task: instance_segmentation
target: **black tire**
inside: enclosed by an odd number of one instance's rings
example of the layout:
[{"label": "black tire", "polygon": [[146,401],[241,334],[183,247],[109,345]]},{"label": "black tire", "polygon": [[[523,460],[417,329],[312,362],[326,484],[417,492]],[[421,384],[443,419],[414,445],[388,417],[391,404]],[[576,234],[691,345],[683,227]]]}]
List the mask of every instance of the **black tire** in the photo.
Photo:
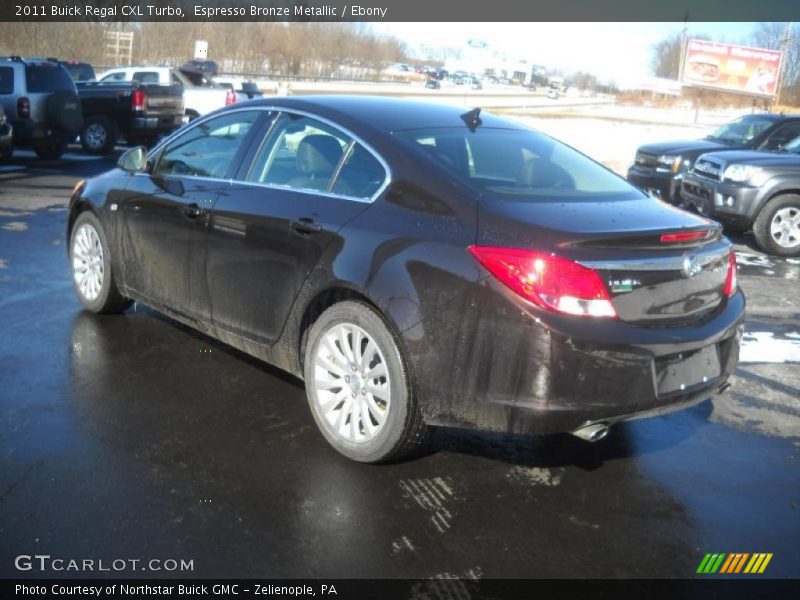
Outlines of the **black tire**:
[{"label": "black tire", "polygon": [[81,133],[81,145],[85,151],[93,154],[104,155],[112,153],[116,145],[118,136],[116,123],[107,117],[101,116],[96,116],[86,119]]},{"label": "black tire", "polygon": [[2,151],[0,151],[0,160],[9,160],[13,157],[14,151],[14,150],[13,146],[8,147]]},{"label": "black tire", "polygon": [[[800,213],[800,194],[784,194],[775,197],[768,201],[761,209],[753,225],[753,230],[757,243],[762,250],[772,255],[787,257],[793,257],[800,256],[800,243],[791,247],[781,246],[771,232],[773,222],[778,212],[788,210],[796,215]],[[797,229],[793,229],[793,239],[798,235]]]},{"label": "black tire", "polygon": [[56,141],[52,141],[45,145],[38,145],[33,148],[38,157],[43,160],[59,160],[65,152],[68,144],[66,140],[58,140]]},{"label": "black tire", "polygon": [[[132,300],[126,298],[119,293],[112,268],[112,264],[109,245],[102,226],[95,214],[89,211],[84,211],[77,218],[72,228],[69,243],[69,258],[74,288],[79,299],[85,308],[91,312],[108,314],[122,312],[132,304]],[[81,285],[82,278],[76,268],[79,262],[86,265],[88,261],[81,261],[81,255],[87,255],[85,239],[79,239],[85,227],[94,231],[98,239],[101,251],[101,257],[94,253],[92,259],[97,260],[101,259],[102,267],[102,281],[96,294],[86,292]],[[95,244],[89,244],[88,247],[95,248]]]},{"label": "black tire", "polygon": [[[397,460],[415,453],[425,444],[428,431],[418,407],[406,363],[398,340],[382,317],[366,303],[355,301],[345,301],[332,306],[322,313],[310,329],[305,352],[304,373],[307,395],[312,414],[320,431],[331,446],[345,456],[357,462],[372,463]],[[328,390],[318,390],[315,381],[319,370],[337,381],[334,371],[328,371],[316,364],[317,352],[324,343],[324,336],[339,325],[357,326],[373,340],[380,354],[379,364],[383,362],[389,378],[384,383],[390,394],[390,402],[385,405],[379,396],[365,393],[360,384],[356,387],[348,381],[340,386],[329,386]],[[338,414],[345,413],[346,403],[360,398],[364,394],[363,406],[368,406],[370,396],[374,405],[386,406],[382,424],[367,410],[370,426],[378,428],[373,438],[364,441],[351,441],[335,431],[336,427],[329,422],[326,415],[336,419]],[[354,428],[366,434],[367,427],[362,411],[355,421],[351,414],[340,421],[344,427],[356,423]],[[365,370],[373,368],[376,363],[363,364]],[[341,401],[331,398],[340,393],[345,397]],[[366,390],[367,378],[359,379]],[[331,407],[323,413],[322,402]],[[351,367],[358,376],[361,367]],[[342,350],[341,343],[335,347]]]}]

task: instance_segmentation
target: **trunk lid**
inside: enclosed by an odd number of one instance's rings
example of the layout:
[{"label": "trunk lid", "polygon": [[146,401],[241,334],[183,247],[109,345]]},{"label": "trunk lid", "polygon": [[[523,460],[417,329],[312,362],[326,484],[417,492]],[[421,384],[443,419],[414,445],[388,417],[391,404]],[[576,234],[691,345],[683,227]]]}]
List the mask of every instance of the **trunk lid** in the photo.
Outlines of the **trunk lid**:
[{"label": "trunk lid", "polygon": [[[719,224],[637,193],[613,198],[587,200],[573,199],[554,199],[525,202],[486,198],[480,203],[477,245],[549,251],[595,270],[606,286],[621,320],[644,325],[678,325],[701,318],[721,304],[727,275],[730,244],[722,235]],[[662,235],[694,233],[702,231],[702,237],[693,240],[662,241]]]}]

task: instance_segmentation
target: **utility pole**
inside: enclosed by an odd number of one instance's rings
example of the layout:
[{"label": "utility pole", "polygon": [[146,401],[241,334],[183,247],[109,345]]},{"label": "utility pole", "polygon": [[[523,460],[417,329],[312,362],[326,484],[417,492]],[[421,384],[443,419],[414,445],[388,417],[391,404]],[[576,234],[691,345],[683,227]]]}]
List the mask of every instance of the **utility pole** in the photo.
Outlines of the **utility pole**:
[{"label": "utility pole", "polygon": [[681,41],[681,52],[679,64],[678,81],[682,82],[683,78],[683,74],[688,40],[688,26],[689,14],[687,10],[684,17],[684,25],[682,30]]},{"label": "utility pole", "polygon": [[787,60],[791,45],[792,23],[788,21],[784,34],[783,39],[780,45],[781,55],[781,60],[776,87],[776,104],[780,106],[781,104],[781,97],[784,85],[784,78],[787,67]]}]

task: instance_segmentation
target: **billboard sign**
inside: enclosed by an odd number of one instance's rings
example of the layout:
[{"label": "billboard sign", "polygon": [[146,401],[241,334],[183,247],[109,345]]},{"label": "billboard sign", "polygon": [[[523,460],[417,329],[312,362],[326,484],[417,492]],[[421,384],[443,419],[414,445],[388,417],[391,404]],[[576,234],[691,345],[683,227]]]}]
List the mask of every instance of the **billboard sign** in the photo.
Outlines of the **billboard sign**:
[{"label": "billboard sign", "polygon": [[782,55],[780,51],[756,48],[731,44],[692,39],[688,41],[684,58],[682,81],[683,85],[769,97],[773,97],[777,92],[780,73]]}]

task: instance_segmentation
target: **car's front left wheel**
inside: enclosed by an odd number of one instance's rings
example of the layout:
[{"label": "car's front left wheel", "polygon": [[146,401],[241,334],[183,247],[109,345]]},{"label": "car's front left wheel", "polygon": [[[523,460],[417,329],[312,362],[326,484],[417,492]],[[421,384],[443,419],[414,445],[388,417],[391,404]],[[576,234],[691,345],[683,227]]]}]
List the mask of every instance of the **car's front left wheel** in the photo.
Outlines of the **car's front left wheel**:
[{"label": "car's front left wheel", "polygon": [[122,296],[118,290],[112,268],[109,245],[100,221],[92,212],[86,211],[79,215],[73,226],[70,238],[69,255],[74,287],[81,302],[87,310],[97,313],[112,313],[121,312],[131,305],[132,301]]},{"label": "car's front left wheel", "polygon": [[305,353],[304,374],[309,404],[316,423],[325,438],[337,451],[356,461],[370,463],[399,459],[418,450],[425,443],[427,429],[417,405],[406,363],[398,341],[381,316],[364,302],[346,301],[334,305],[322,313],[309,332]]}]

